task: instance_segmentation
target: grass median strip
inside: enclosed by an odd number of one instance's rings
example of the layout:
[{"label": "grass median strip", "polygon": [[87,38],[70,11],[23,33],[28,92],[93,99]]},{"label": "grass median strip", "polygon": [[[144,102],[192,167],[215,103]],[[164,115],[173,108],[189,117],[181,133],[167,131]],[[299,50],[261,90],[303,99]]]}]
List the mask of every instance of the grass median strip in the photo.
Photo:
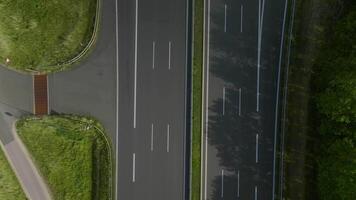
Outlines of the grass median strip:
[{"label": "grass median strip", "polygon": [[26,197],[17,179],[0,147],[0,199],[3,200],[26,200]]},{"label": "grass median strip", "polygon": [[0,64],[7,66],[12,69],[25,72],[30,72],[35,71],[45,73],[57,71],[67,67],[63,64],[78,55],[84,49],[91,39],[94,28],[96,14],[97,0],[79,0],[75,1],[71,0],[49,0],[45,1],[33,0],[2,0],[0,4]]},{"label": "grass median strip", "polygon": [[79,199],[84,200],[98,199],[103,200],[111,200],[112,191],[112,178],[111,147],[104,134],[102,126],[92,119],[84,117],[72,116],[45,116],[40,118],[32,117],[23,119],[17,122],[16,126],[20,137],[31,154],[34,161],[40,172],[47,182],[51,190],[53,198],[57,200],[75,200]]},{"label": "grass median strip", "polygon": [[192,185],[191,192],[192,200],[200,200],[201,178],[201,134],[202,126],[201,128],[202,120],[202,87],[203,53],[203,24],[204,18],[203,14],[204,8],[204,0],[194,0],[194,36],[193,40],[194,44],[193,70],[193,118],[192,153]]}]

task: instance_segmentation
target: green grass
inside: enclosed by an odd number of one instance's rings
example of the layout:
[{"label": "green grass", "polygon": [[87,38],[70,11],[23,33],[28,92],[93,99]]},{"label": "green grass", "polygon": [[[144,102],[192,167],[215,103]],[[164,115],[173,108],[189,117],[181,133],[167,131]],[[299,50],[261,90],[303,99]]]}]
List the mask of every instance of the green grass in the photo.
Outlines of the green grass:
[{"label": "green grass", "polygon": [[83,50],[90,40],[94,29],[94,20],[95,22],[97,0],[22,0],[0,0],[0,63],[12,69],[25,72],[34,71],[45,73],[57,71],[70,67],[65,63],[76,56]]},{"label": "green grass", "polygon": [[202,126],[201,128],[202,120],[202,85],[203,53],[203,23],[204,15],[203,17],[204,7],[204,0],[195,0],[194,11],[194,46],[193,69],[193,120],[192,153],[192,185],[191,192],[192,200],[200,200],[201,178],[201,134]]},{"label": "green grass", "polygon": [[0,199],[3,200],[26,200],[25,194],[24,193],[17,179],[8,162],[0,147]]},{"label": "green grass", "polygon": [[55,200],[89,200],[93,199],[110,200],[112,192],[112,177],[111,148],[102,132],[103,128],[95,120],[83,117],[69,116],[45,116],[40,118],[32,117],[23,119],[17,122],[16,126],[20,137],[23,141],[31,154],[42,175],[47,181]]}]

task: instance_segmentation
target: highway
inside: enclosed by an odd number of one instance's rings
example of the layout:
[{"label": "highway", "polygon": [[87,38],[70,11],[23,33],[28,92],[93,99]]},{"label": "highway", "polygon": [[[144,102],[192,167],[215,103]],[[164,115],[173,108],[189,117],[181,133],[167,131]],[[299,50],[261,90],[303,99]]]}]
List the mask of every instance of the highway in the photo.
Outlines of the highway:
[{"label": "highway", "polygon": [[183,0],[119,0],[118,23],[119,74],[118,113],[118,186],[117,191],[118,199],[144,200],[159,200],[163,199],[176,200],[186,199],[186,184],[187,180],[186,165],[186,139],[188,135],[186,129],[186,119],[187,55],[187,2]]},{"label": "highway", "polygon": [[202,135],[203,139],[202,164],[202,200],[231,199],[274,199],[276,162],[276,140],[278,133],[279,86],[281,67],[281,55],[284,38],[284,29],[287,7],[287,0],[278,0],[274,1],[256,0],[251,1],[241,0],[206,0],[205,14],[204,107],[203,114],[204,118]]}]

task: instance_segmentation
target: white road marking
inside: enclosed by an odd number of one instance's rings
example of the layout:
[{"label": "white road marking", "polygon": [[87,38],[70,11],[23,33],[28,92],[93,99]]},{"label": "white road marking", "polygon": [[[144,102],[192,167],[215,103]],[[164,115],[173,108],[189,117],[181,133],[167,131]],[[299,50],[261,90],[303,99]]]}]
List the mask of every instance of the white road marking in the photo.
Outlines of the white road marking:
[{"label": "white road marking", "polygon": [[238,106],[239,108],[238,113],[240,117],[241,115],[241,111],[242,107],[241,109],[242,99],[242,90],[243,89],[239,88],[239,99]]},{"label": "white road marking", "polygon": [[260,135],[256,134],[256,163],[258,163],[259,157],[258,158],[259,148],[259,136]]},{"label": "white road marking", "polygon": [[[116,35],[116,150],[116,162],[115,171],[117,175],[118,173],[118,132],[119,134],[118,125],[119,113],[118,109],[119,105],[119,61],[118,54],[119,50],[118,43],[118,0],[116,0],[115,3],[115,8],[116,14],[115,12],[116,18],[116,24],[115,22],[116,29],[115,27]],[[118,199],[118,187],[117,182],[118,184],[117,176],[115,176],[115,199]]]},{"label": "white road marking", "polygon": [[241,11],[240,24],[240,31],[242,34],[243,30],[243,5],[241,5]]},{"label": "white road marking", "polygon": [[135,178],[136,174],[135,175],[136,171],[136,156],[134,152],[133,155],[133,159],[132,157],[133,162],[132,160],[133,164],[132,173],[132,182],[135,182],[136,180],[136,176]]},{"label": "white road marking", "polygon": [[227,6],[225,3],[224,8],[224,32],[226,32],[227,26]]},{"label": "white road marking", "polygon": [[223,112],[222,110],[223,114],[224,116],[225,114],[225,107],[226,93],[226,89],[224,86],[223,91]]},{"label": "white road marking", "polygon": [[169,51],[168,64],[168,68],[170,71],[171,67],[171,53],[172,43],[173,42],[169,41]]},{"label": "white road marking", "polygon": [[151,127],[151,152],[153,152],[153,151],[154,147],[153,149],[154,141],[154,125],[152,122]]},{"label": "white road marking", "polygon": [[258,198],[258,189],[256,185],[255,188],[254,192],[255,191],[254,199],[257,200]]},{"label": "white road marking", "polygon": [[205,161],[204,178],[205,182],[204,183],[204,199],[206,200],[207,198],[207,173],[208,149],[208,118],[209,110],[208,112],[209,104],[208,106],[209,98],[209,75],[210,61],[209,57],[210,53],[210,46],[209,42],[210,38],[210,0],[208,0],[208,3],[207,8],[208,6],[208,10],[207,17],[208,15],[207,24],[207,35],[206,42],[207,40],[206,57],[206,68],[207,72],[206,77],[207,75],[206,82],[206,89],[207,87],[206,95],[205,112],[206,110],[205,119],[205,132],[206,130],[205,139]]},{"label": "white road marking", "polygon": [[238,169],[237,180],[237,196],[239,199],[240,195],[240,172]]},{"label": "white road marking", "polygon": [[170,148],[170,126],[168,123],[167,128],[167,152],[169,152]]},{"label": "white road marking", "polygon": [[276,97],[275,116],[274,135],[274,151],[273,170],[273,177],[272,196],[272,200],[276,199],[275,198],[275,182],[276,154],[277,133],[278,125],[278,111],[279,103],[280,83],[280,78],[282,59],[282,55],[284,40],[284,35],[285,25],[287,13],[288,4],[288,0],[285,1],[284,16],[282,28],[282,32],[280,45],[280,49],[279,62],[278,71],[277,88]]},{"label": "white road marking", "polygon": [[155,49],[156,44],[155,41],[153,41],[152,46],[152,69],[155,69],[155,51],[156,47]]},{"label": "white road marking", "polygon": [[265,0],[263,0],[262,7],[261,6],[261,0],[259,0],[258,19],[258,49],[257,74],[257,87],[256,96],[257,100],[256,107],[256,111],[259,112],[260,110],[260,76],[261,58],[261,50],[262,36],[263,24],[264,14],[264,10]]},{"label": "white road marking", "polygon": [[135,7],[136,5],[135,12],[136,12],[135,17],[135,52],[134,59],[135,57],[134,66],[134,112],[133,127],[136,128],[136,124],[137,100],[137,58],[137,47],[138,41],[137,43],[138,37],[138,0],[136,0]]},{"label": "white road marking", "polygon": [[224,194],[224,170],[222,170],[221,173],[221,198],[223,198]]}]

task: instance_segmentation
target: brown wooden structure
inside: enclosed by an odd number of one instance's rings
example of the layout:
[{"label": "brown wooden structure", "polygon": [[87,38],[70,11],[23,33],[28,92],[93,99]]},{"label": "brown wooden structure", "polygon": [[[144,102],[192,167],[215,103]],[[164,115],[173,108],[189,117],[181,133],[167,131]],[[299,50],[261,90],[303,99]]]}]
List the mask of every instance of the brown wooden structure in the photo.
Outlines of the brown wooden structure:
[{"label": "brown wooden structure", "polygon": [[34,75],[33,79],[34,93],[34,114],[37,115],[47,115],[48,113],[48,94],[47,75]]}]

